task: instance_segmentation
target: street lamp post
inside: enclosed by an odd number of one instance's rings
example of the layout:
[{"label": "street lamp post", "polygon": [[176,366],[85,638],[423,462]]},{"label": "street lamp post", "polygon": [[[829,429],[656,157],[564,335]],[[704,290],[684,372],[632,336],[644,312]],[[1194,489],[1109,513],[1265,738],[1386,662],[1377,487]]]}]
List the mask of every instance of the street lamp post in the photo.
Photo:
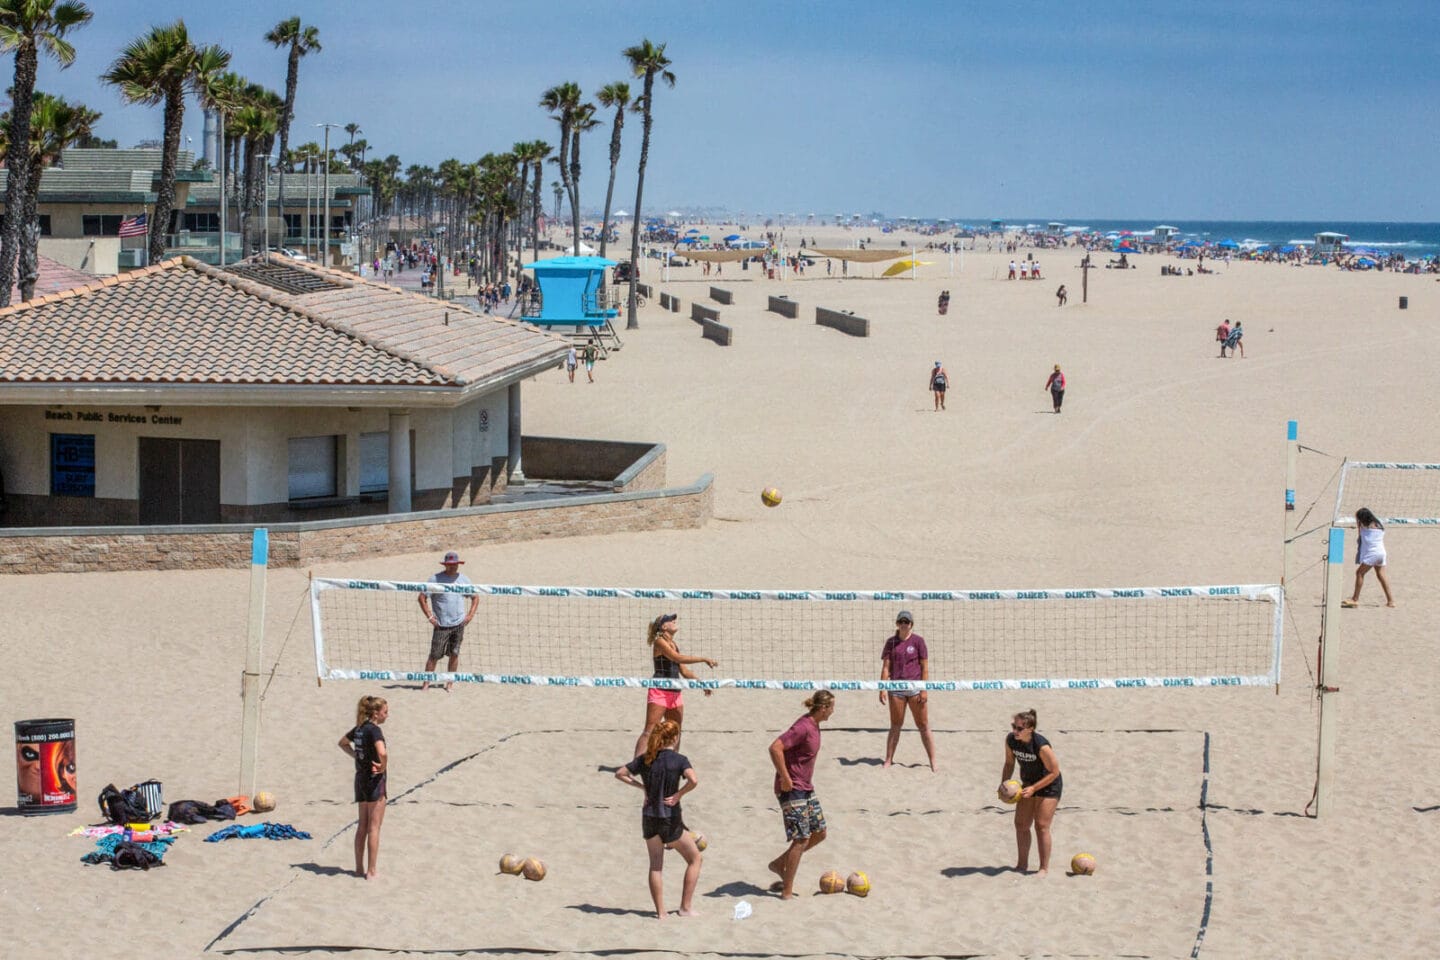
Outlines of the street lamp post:
[{"label": "street lamp post", "polygon": [[324,122],[315,125],[324,128],[324,141],[322,161],[324,165],[323,197],[324,209],[321,236],[321,244],[323,249],[322,264],[328,268],[331,264],[329,248],[330,224],[330,188],[329,179],[330,169],[329,132],[332,127],[339,127],[339,124]]}]

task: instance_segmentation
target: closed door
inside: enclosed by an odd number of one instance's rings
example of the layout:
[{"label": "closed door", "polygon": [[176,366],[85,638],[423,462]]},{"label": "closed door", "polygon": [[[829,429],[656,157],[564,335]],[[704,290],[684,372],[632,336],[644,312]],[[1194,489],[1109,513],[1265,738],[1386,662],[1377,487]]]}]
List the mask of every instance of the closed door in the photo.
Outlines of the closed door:
[{"label": "closed door", "polygon": [[220,441],[140,437],[139,442],[139,522],[144,525],[220,523]]}]

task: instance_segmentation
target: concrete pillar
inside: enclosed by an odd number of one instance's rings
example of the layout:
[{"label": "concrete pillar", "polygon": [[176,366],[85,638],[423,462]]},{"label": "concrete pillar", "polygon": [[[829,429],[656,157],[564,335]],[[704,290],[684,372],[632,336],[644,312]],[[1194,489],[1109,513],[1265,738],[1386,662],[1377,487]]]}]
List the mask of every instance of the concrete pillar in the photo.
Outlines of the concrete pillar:
[{"label": "concrete pillar", "polygon": [[522,414],[521,405],[521,384],[517,382],[510,385],[508,389],[508,447],[507,452],[509,468],[508,485],[523,485],[525,481],[521,459]]},{"label": "concrete pillar", "polygon": [[388,509],[388,513],[409,513],[412,508],[412,495],[410,475],[411,452],[410,447],[410,415],[408,411],[390,411],[389,416]]}]

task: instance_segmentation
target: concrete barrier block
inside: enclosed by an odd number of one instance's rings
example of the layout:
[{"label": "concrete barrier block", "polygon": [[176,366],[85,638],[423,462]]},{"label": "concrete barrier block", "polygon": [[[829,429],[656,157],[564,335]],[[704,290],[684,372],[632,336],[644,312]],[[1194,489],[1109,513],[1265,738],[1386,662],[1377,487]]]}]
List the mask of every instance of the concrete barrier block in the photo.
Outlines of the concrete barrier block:
[{"label": "concrete barrier block", "polygon": [[703,322],[704,320],[719,321],[719,311],[714,308],[708,307],[698,303],[691,303],[691,319],[697,322]]},{"label": "concrete barrier block", "polygon": [[767,310],[792,318],[798,318],[798,303],[786,297],[769,296]]},{"label": "concrete barrier block", "polygon": [[852,336],[863,337],[868,337],[870,323],[868,319],[856,316],[852,313],[840,311],[822,307],[816,307],[816,324],[833,328]]},{"label": "concrete barrier block", "polygon": [[718,287],[710,286],[709,291],[710,299],[722,304],[728,305],[733,304],[733,296],[732,292]]},{"label": "concrete barrier block", "polygon": [[733,338],[733,332],[730,327],[710,319],[701,320],[703,338],[712,340],[723,346],[731,345]]}]

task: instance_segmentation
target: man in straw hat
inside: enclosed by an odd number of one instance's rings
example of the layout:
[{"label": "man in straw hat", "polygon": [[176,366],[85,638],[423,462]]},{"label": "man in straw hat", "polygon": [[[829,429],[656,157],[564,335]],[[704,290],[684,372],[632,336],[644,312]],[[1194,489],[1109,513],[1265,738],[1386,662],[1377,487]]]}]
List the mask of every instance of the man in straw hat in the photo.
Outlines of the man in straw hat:
[{"label": "man in straw hat", "polygon": [[[420,593],[418,603],[433,628],[429,654],[425,667],[427,673],[434,671],[440,657],[448,657],[448,671],[453,674],[458,668],[460,647],[463,641],[464,630],[475,614],[478,604],[478,594],[469,594],[467,610],[464,593],[450,592],[444,588],[458,586],[469,586],[472,582],[458,570],[464,562],[455,551],[449,551],[442,558],[442,571],[431,576],[427,583],[441,585],[441,589],[432,593]],[[447,681],[444,686],[447,693],[452,687],[452,683]],[[422,685],[422,691],[430,686],[428,679]]]}]

